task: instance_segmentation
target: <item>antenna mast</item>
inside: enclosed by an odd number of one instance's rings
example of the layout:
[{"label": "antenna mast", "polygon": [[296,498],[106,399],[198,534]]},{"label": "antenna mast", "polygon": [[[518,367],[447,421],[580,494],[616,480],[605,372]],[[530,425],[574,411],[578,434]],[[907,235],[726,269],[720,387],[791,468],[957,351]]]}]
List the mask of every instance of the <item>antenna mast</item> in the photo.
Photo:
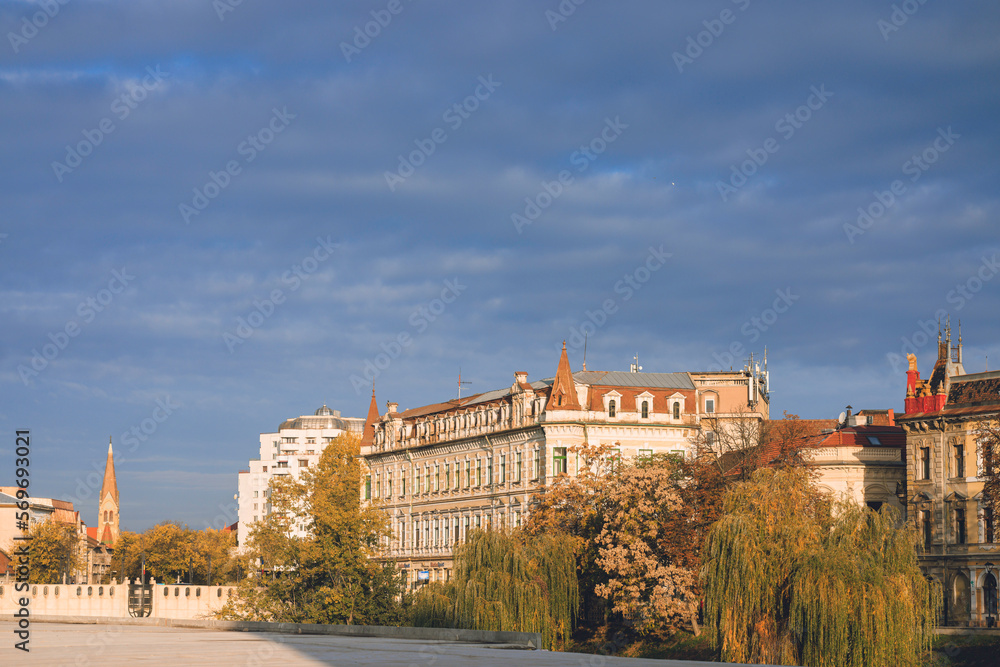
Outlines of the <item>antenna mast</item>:
[{"label": "antenna mast", "polygon": [[471,381],[463,381],[461,378],[461,367],[460,367],[458,379],[458,396],[459,400],[462,396],[461,394],[463,385],[471,384]]}]

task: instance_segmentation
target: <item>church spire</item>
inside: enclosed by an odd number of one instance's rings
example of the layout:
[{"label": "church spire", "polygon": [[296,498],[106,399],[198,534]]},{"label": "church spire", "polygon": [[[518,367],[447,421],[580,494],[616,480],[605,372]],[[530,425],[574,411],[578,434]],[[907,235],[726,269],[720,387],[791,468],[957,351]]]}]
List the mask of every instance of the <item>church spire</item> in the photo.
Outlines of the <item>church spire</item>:
[{"label": "church spire", "polygon": [[579,403],[572,373],[568,360],[565,341],[564,340],[559,362],[546,409],[551,410],[578,410],[582,409]]},{"label": "church spire", "polygon": [[116,480],[113,456],[113,450],[111,438],[109,436],[109,443],[104,476],[102,487],[100,494],[100,499],[103,500],[106,495],[110,494],[117,505],[119,497]]},{"label": "church spire", "polygon": [[114,465],[112,440],[109,436],[109,444],[104,477],[99,499],[98,518],[98,539],[103,543],[114,545],[119,535],[119,498]]}]

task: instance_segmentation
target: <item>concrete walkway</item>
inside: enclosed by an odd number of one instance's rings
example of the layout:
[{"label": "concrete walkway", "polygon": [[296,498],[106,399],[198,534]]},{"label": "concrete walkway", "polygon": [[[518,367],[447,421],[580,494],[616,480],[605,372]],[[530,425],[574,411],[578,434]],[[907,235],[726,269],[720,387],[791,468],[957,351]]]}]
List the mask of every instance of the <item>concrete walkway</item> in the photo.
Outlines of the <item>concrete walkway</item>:
[{"label": "concrete walkway", "polygon": [[307,635],[298,635],[134,626],[33,623],[30,628],[30,653],[13,649],[15,624],[3,620],[0,624],[0,665],[44,665],[48,667],[103,667],[119,665],[148,665],[232,667],[267,665],[277,666],[364,665],[422,667],[529,664],[533,667],[564,665],[589,666],[680,667],[684,665],[705,665],[696,662],[644,660],[542,651],[517,650],[483,645],[411,640]]}]

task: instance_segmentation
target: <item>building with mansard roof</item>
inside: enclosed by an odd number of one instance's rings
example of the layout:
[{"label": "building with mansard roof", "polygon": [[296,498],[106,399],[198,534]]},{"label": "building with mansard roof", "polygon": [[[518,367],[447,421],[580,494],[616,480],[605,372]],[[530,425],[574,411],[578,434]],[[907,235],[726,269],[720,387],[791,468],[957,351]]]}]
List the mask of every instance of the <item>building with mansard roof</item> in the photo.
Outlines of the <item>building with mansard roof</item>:
[{"label": "building with mansard roof", "polygon": [[906,492],[908,517],[920,535],[918,558],[921,568],[928,577],[940,583],[945,591],[943,624],[978,627],[995,626],[998,620],[997,587],[1000,576],[1000,552],[994,518],[983,496],[983,467],[978,445],[980,424],[1000,419],[1000,371],[967,374],[963,366],[961,332],[956,347],[951,343],[951,331],[949,326],[943,341],[939,332],[937,360],[929,378],[921,379],[915,356],[910,354],[904,414],[897,417],[897,422],[906,432]]},{"label": "building with mansard roof", "polygon": [[411,587],[422,581],[446,580],[451,574],[453,549],[474,527],[520,526],[530,509],[533,495],[559,474],[576,475],[580,464],[572,448],[581,445],[610,445],[625,459],[667,452],[688,457],[706,426],[724,428],[729,418],[765,421],[769,418],[767,375],[750,365],[739,371],[703,373],[659,373],[571,370],[564,344],[554,377],[529,382],[527,372],[515,372],[510,387],[399,411],[397,403],[389,402],[385,413],[380,415],[373,392],[361,448],[370,472],[362,491],[363,497],[382,506],[391,518],[394,534],[385,552],[400,565]]}]

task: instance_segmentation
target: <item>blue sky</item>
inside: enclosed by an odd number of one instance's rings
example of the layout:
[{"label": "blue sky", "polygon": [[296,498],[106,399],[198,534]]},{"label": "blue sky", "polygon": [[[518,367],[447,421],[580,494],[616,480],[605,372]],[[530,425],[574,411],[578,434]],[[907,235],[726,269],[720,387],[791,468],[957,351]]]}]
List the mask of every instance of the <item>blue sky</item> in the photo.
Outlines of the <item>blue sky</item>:
[{"label": "blue sky", "polygon": [[1000,102],[1000,10],[994,2],[775,2],[421,1],[322,2],[74,1],[67,3],[0,2],[0,316],[0,470],[12,469],[14,429],[32,429],[32,488],[38,495],[74,499],[92,525],[97,518],[93,470],[102,467],[109,434],[116,444],[124,526],[137,531],[171,518],[199,528],[235,520],[236,473],[257,450],[258,434],[325,403],[349,416],[365,416],[373,374],[380,404],[396,400],[403,409],[456,396],[459,368],[469,393],[507,386],[518,369],[537,379],[554,374],[562,339],[569,339],[574,370],[583,358],[574,340],[587,331],[589,369],[625,370],[636,353],[646,371],[716,370],[768,348],[773,413],[832,418],[846,406],[901,409],[905,384],[904,339],[915,347],[923,371],[933,362],[936,316],[962,318],[967,371],[1000,366],[996,268]]}]

